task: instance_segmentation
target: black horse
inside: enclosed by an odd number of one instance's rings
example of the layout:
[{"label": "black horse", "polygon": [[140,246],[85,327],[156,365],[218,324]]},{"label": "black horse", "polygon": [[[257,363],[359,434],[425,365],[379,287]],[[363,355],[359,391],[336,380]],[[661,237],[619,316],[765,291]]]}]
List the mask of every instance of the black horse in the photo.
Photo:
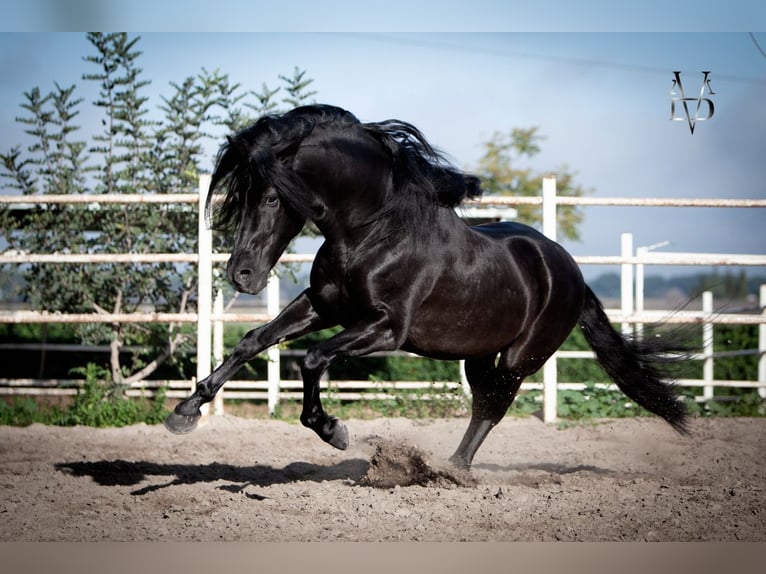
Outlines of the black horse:
[{"label": "black horse", "polygon": [[[343,423],[325,413],[320,402],[320,375],[337,359],[399,349],[438,359],[463,359],[473,398],[471,422],[451,461],[460,467],[469,467],[476,452],[492,428],[503,418],[524,379],[539,369],[579,323],[600,364],[628,397],[684,432],[686,410],[659,368],[668,346],[662,338],[639,342],[623,337],[613,329],[597,298],[584,282],[578,266],[564,249],[527,225],[506,222],[470,227],[453,210],[462,200],[481,194],[479,179],[452,168],[412,124],[394,120],[364,124],[347,111],[333,106],[315,105],[297,108],[280,116],[267,116],[229,139],[220,152],[207,199],[207,212],[218,228],[236,230],[236,240],[226,273],[240,292],[258,293],[287,245],[310,219],[325,237],[311,269],[310,286],[269,323],[247,333],[230,355],[165,421],[169,431],[187,433],[197,426],[201,404],[211,401],[223,384],[245,363],[271,345],[338,324],[344,330],[308,350],[301,366],[303,385],[302,423],[338,449],[346,449],[349,435]],[[211,198],[215,188],[224,185],[225,199],[216,206]]]}]

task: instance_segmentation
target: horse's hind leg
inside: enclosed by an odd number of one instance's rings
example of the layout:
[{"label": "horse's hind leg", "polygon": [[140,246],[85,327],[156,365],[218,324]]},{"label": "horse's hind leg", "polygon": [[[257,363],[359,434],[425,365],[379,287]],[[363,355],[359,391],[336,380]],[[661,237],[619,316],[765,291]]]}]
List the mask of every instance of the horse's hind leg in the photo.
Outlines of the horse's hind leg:
[{"label": "horse's hind leg", "polygon": [[533,335],[523,340],[519,340],[501,354],[496,365],[494,356],[485,357],[480,359],[467,360],[465,365],[466,373],[472,392],[472,414],[470,422],[461,442],[454,454],[450,457],[450,461],[457,466],[465,468],[470,467],[473,457],[494,426],[503,418],[514,399],[524,379],[538,370],[557,349],[556,341],[549,339],[542,341]]},{"label": "horse's hind leg", "polygon": [[496,365],[494,356],[483,357],[479,359],[466,360],[465,369],[473,398],[471,420],[460,444],[450,460],[454,465],[466,468],[470,466],[477,451],[491,430],[504,417],[515,397],[523,380],[540,369],[568,335],[572,327],[565,320],[557,322],[557,332],[550,329],[532,331],[525,337],[519,338],[507,349],[501,353]]},{"label": "horse's hind leg", "polygon": [[465,468],[470,467],[473,457],[492,429],[504,416],[511,404],[522,381],[523,377],[506,368],[495,365],[495,356],[489,356],[479,359],[465,360],[466,375],[472,391],[472,414],[469,425],[458,448],[449,460],[458,467]]}]

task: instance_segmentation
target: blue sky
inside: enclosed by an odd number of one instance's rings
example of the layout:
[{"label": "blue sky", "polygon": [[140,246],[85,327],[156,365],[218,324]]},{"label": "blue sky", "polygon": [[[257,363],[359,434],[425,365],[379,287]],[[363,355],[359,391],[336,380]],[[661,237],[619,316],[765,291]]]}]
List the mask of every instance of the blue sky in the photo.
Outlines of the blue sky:
[{"label": "blue sky", "polygon": [[[565,163],[578,173],[577,181],[596,196],[766,198],[764,155],[766,136],[766,59],[745,30],[729,33],[410,33],[380,32],[140,33],[141,66],[152,83],[148,91],[153,109],[170,90],[168,84],[198,73],[202,67],[222,70],[249,89],[258,89],[263,82],[276,86],[278,74],[288,74],[297,65],[315,79],[316,100],[346,107],[365,122],[395,117],[415,124],[461,168],[473,169],[481,153],[481,144],[495,132],[536,125],[546,138],[531,167],[548,171]],[[581,243],[562,242],[572,253],[580,255],[618,255],[620,232],[634,232],[636,246],[670,240],[667,250],[736,253],[764,253],[766,238],[763,209],[698,209],[586,207]],[[14,117],[19,115],[23,92],[36,85],[46,92],[57,81],[64,86],[75,82],[84,101],[79,124],[96,129],[100,120],[91,104],[94,88],[80,78],[91,67],[81,59],[92,51],[83,33],[0,33],[0,150],[25,140]],[[693,136],[684,122],[670,122],[670,90],[675,69],[682,71],[685,91],[698,94],[703,70],[709,70],[716,115],[711,120],[697,125]],[[766,33],[754,33],[755,40],[766,50]]]}]

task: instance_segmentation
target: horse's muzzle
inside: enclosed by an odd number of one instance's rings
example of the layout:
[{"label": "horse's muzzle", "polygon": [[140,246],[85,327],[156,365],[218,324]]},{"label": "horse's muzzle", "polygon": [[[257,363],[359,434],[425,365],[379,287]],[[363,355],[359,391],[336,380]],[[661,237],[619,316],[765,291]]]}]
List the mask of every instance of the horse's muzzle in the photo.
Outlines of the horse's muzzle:
[{"label": "horse's muzzle", "polygon": [[234,261],[230,258],[227,268],[227,275],[229,280],[237,291],[248,294],[257,294],[265,287],[268,276],[258,272],[250,265],[245,261]]}]

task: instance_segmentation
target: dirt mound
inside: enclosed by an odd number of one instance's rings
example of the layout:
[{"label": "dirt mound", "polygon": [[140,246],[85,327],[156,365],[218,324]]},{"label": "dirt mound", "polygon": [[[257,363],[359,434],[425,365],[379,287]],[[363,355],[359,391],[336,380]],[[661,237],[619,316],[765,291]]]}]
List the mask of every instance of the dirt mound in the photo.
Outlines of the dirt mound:
[{"label": "dirt mound", "polygon": [[477,482],[469,471],[459,469],[445,461],[434,460],[432,454],[424,452],[415,446],[403,442],[380,440],[376,445],[376,450],[370,460],[369,468],[363,480],[364,485],[380,488],[388,488],[396,486],[429,485],[442,487],[457,486],[475,486]]}]

